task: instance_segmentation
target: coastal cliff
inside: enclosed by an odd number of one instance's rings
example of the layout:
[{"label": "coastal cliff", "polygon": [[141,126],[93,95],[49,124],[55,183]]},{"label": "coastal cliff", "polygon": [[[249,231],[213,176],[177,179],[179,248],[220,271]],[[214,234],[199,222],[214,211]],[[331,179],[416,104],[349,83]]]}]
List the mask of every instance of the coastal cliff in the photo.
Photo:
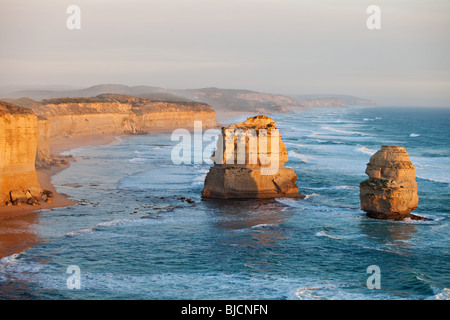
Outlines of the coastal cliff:
[{"label": "coastal cliff", "polygon": [[169,130],[181,127],[191,129],[196,120],[203,122],[203,127],[212,127],[216,126],[214,110],[206,104],[193,102],[169,102],[157,101],[147,98],[108,94],[104,94],[91,98],[67,98],[44,100],[38,105],[31,108],[39,116],[50,120],[50,140],[60,137],[68,137],[78,135],[108,135],[146,133],[163,129]]},{"label": "coastal cliff", "polygon": [[25,202],[32,198],[39,198],[41,194],[41,188],[38,182],[35,167],[35,160],[38,143],[38,137],[39,133],[38,124],[38,118],[31,110],[0,101],[0,204],[3,205],[7,202]]},{"label": "coastal cliff", "polygon": [[408,154],[404,147],[394,146],[382,146],[382,148],[371,157],[366,169],[366,173],[370,178],[360,183],[360,191],[361,209],[366,212],[368,216],[381,219],[389,219],[398,220],[406,218],[415,218],[416,216],[409,215],[411,211],[417,208],[419,199],[418,197],[415,167],[411,162]]},{"label": "coastal cliff", "polygon": [[11,204],[17,204],[16,198],[20,198],[20,202],[33,204],[32,198],[38,201],[42,200],[47,201],[49,197],[47,193],[44,198],[39,185],[35,168],[46,168],[53,164],[60,166],[69,164],[64,158],[56,159],[52,152],[52,145],[57,144],[69,145],[74,138],[85,138],[158,132],[166,132],[178,128],[192,129],[195,121],[202,121],[202,128],[217,127],[214,110],[208,104],[193,102],[176,102],[160,101],[147,98],[109,94],[104,94],[90,98],[65,98],[37,101],[27,98],[10,101],[16,104],[0,101],[0,205]]},{"label": "coastal cliff", "polygon": [[161,101],[148,98],[116,94],[102,94],[95,97],[81,98],[62,98],[38,101],[27,98],[14,100],[10,99],[8,101],[31,109],[39,118],[39,142],[37,160],[44,162],[51,158],[51,150],[50,145],[56,140],[60,141],[69,140],[75,137],[85,137],[130,134],[139,134],[155,132],[168,131],[178,128],[192,129],[195,121],[202,121],[203,128],[217,127],[214,110],[208,105],[204,103],[182,101]]},{"label": "coastal cliff", "polygon": [[202,196],[206,198],[271,198],[282,197],[305,198],[300,193],[296,184],[297,176],[293,169],[285,168],[284,164],[288,161],[288,153],[274,122],[270,117],[260,116],[251,117],[244,121],[236,124],[231,124],[228,128],[223,128],[218,140],[217,149],[213,155],[214,165],[209,171],[206,177]]}]

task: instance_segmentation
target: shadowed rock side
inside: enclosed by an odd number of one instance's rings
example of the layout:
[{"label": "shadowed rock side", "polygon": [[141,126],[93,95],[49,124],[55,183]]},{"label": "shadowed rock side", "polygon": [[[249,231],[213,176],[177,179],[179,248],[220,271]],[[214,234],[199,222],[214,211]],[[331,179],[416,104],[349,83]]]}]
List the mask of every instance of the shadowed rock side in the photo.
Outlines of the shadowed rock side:
[{"label": "shadowed rock side", "polygon": [[[293,169],[285,168],[284,164],[288,161],[288,154],[276,127],[276,123],[270,118],[265,116],[248,117],[243,123],[231,124],[228,128],[223,127],[217,145],[217,149],[213,155],[214,165],[209,171],[206,177],[202,196],[208,198],[271,198],[282,197],[305,198],[300,194],[296,184],[297,176]],[[278,148],[272,147],[272,134],[278,142]],[[271,159],[269,164],[263,159]]]},{"label": "shadowed rock side", "polygon": [[425,219],[410,214],[411,211],[416,209],[418,204],[419,198],[418,199],[415,167],[411,162],[407,152],[403,147],[395,146],[382,146],[382,148],[371,157],[365,172],[370,178],[360,183],[360,191],[361,209],[366,212],[368,216],[380,219],[391,219],[398,220],[406,218],[419,219]]}]

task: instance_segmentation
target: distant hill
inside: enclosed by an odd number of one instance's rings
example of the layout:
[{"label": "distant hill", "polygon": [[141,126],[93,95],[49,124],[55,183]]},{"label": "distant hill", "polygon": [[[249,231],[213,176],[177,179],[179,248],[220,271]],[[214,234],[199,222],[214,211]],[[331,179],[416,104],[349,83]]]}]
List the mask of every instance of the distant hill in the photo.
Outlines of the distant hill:
[{"label": "distant hill", "polygon": [[256,112],[283,112],[294,109],[299,109],[304,108],[296,100],[286,96],[263,93],[247,90],[230,89],[210,88],[204,88],[200,89],[173,90],[176,94],[194,100],[206,103],[212,106],[217,111],[231,111]]},{"label": "distant hill", "polygon": [[147,86],[137,86],[133,87],[117,84],[102,84],[82,89],[66,90],[20,90],[7,93],[0,91],[0,98],[11,98],[16,99],[24,97],[30,98],[36,100],[50,99],[68,97],[68,98],[77,97],[93,97],[107,93],[122,94],[134,96],[139,96],[145,94],[152,94],[160,92],[166,92],[166,89]]},{"label": "distant hill", "polygon": [[299,103],[304,106],[308,108],[315,107],[340,107],[363,106],[376,106],[375,102],[370,100],[347,95],[329,94],[310,94],[306,95],[289,95],[293,98]]},{"label": "distant hill", "polygon": [[[270,113],[275,113],[315,107],[344,107],[360,105],[375,105],[375,103],[369,100],[345,95],[281,95],[257,92],[249,90],[233,89],[211,88],[189,89],[167,89],[158,87],[146,86],[129,86],[117,84],[102,84],[87,88],[70,90],[20,90],[9,92],[5,92],[5,88],[0,88],[0,98],[4,100],[6,98],[15,99],[28,98],[36,100],[63,98],[86,97],[95,97],[102,94],[121,94],[138,97],[144,97],[156,100],[170,102],[202,102],[211,105],[215,111],[220,112],[232,111],[237,112]],[[26,99],[22,101],[26,103]]]}]

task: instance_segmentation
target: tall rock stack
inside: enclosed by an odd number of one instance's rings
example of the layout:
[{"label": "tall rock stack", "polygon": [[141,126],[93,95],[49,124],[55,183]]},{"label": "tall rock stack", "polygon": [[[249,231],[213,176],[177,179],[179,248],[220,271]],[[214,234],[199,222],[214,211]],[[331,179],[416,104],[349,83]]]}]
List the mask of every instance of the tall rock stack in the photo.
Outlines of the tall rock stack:
[{"label": "tall rock stack", "polygon": [[288,153],[274,122],[271,118],[260,115],[248,119],[242,122],[222,128],[221,134],[218,141],[216,150],[212,157],[214,164],[210,169],[206,177],[202,197],[213,198],[272,198],[281,197],[304,198],[300,193],[296,184],[297,176],[293,169],[285,168],[284,164],[288,161]]},{"label": "tall rock stack", "polygon": [[368,216],[380,219],[392,219],[397,220],[406,218],[417,217],[410,215],[411,211],[417,208],[418,203],[418,199],[415,167],[410,160],[407,152],[403,147],[395,146],[382,146],[382,148],[371,157],[365,172],[370,178],[360,183],[360,191],[361,209],[366,212]]}]

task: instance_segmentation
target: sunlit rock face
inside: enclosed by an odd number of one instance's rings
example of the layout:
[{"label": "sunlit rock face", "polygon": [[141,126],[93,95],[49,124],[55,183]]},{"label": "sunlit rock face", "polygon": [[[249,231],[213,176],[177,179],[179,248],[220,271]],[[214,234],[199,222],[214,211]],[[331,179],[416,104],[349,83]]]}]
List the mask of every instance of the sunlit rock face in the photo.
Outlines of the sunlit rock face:
[{"label": "sunlit rock face", "polygon": [[244,121],[222,128],[218,141],[216,150],[212,157],[214,164],[210,169],[206,177],[202,196],[208,198],[266,198],[287,197],[304,198],[300,193],[296,184],[297,176],[293,169],[285,168],[285,164],[288,160],[288,153],[274,122],[270,117],[260,116],[251,117]]},{"label": "sunlit rock face", "polygon": [[365,172],[370,178],[360,183],[360,191],[361,209],[366,212],[368,216],[381,219],[393,219],[397,220],[411,217],[410,212],[417,208],[419,197],[418,199],[415,167],[410,160],[409,155],[403,147],[395,146],[382,146],[382,148],[371,157]]},{"label": "sunlit rock face", "polygon": [[35,170],[35,161],[38,142],[38,118],[31,110],[0,101],[0,205],[5,205],[6,202],[16,200],[16,195],[21,194],[25,201],[33,197],[40,197],[41,189],[37,179],[37,174]]}]

